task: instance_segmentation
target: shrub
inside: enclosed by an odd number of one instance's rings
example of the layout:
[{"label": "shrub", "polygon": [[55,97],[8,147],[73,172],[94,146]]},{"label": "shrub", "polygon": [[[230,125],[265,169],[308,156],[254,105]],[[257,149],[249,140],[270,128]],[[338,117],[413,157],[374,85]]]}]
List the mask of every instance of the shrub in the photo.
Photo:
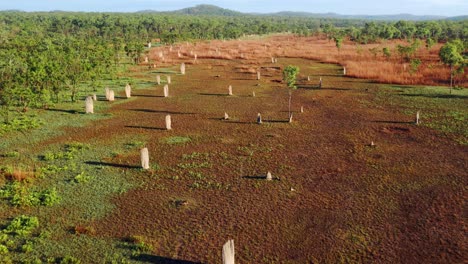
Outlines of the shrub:
[{"label": "shrub", "polygon": [[391,53],[389,48],[388,47],[384,47],[382,51],[384,56],[388,59],[386,60],[389,60],[391,56]]},{"label": "shrub", "polygon": [[286,82],[288,87],[291,88],[296,88],[295,83],[296,85],[296,80],[297,76],[299,73],[299,67],[290,65],[283,70],[283,78]]},{"label": "shrub", "polygon": [[65,145],[65,150],[68,152],[77,152],[83,150],[89,149],[89,145],[84,143],[77,142],[73,142]]},{"label": "shrub", "polygon": [[60,262],[60,264],[80,264],[81,262],[80,260],[74,257],[70,256],[65,256]]},{"label": "shrub", "polygon": [[422,63],[420,59],[412,59],[410,63],[410,73],[413,74],[417,72],[419,67],[421,64]]},{"label": "shrub", "polygon": [[39,221],[37,217],[31,217],[22,215],[13,219],[10,223],[4,230],[7,234],[9,234],[21,236],[25,236],[29,235],[32,231],[38,227],[39,227]]},{"label": "shrub", "polygon": [[90,182],[88,181],[92,178],[84,173],[86,172],[82,172],[80,173],[74,177],[74,182],[77,183],[85,183]]},{"label": "shrub", "polygon": [[20,155],[20,153],[16,151],[11,151],[9,152],[8,152],[2,155],[3,157],[10,158],[18,158]]},{"label": "shrub", "polygon": [[21,247],[21,251],[27,253],[32,251],[33,249],[33,245],[32,241],[28,241],[23,245]]},{"label": "shrub", "polygon": [[130,243],[134,245],[130,245],[132,249],[132,256],[137,256],[141,254],[142,253],[147,253],[152,251],[153,250],[152,246],[146,243],[145,244],[145,239],[143,236],[133,235],[135,236],[128,237],[127,240]]},{"label": "shrub", "polygon": [[27,191],[26,187],[19,182],[18,181],[14,181],[12,182],[7,184],[0,189],[0,198],[5,199],[9,201],[11,205],[16,206],[20,206],[25,205],[29,203],[28,198]]},{"label": "shrub", "polygon": [[0,244],[0,255],[5,255],[9,253],[9,252],[8,248],[4,245]]},{"label": "shrub", "polygon": [[30,129],[37,128],[44,124],[45,123],[41,120],[33,116],[29,116],[23,115],[25,116],[20,116],[12,120],[8,123],[0,123],[0,135],[8,132],[15,131],[25,131]]},{"label": "shrub", "polygon": [[42,167],[38,169],[39,178],[40,177],[44,177],[50,175],[56,174],[61,171],[65,170],[65,168],[59,167],[55,165],[47,165],[44,167]]},{"label": "shrub", "polygon": [[39,204],[42,205],[47,206],[51,206],[58,203],[60,200],[60,198],[55,188],[53,188],[40,192],[39,195]]},{"label": "shrub", "polygon": [[49,189],[42,191],[37,191],[29,192],[26,187],[17,181],[14,181],[5,185],[0,191],[0,198],[5,199],[9,201],[11,205],[16,206],[41,206],[39,205],[48,206],[52,206],[60,201],[60,197],[59,197],[55,188]]},{"label": "shrub", "polygon": [[41,158],[45,161],[50,161],[63,159],[66,160],[70,160],[75,158],[75,154],[81,151],[89,148],[89,145],[87,144],[77,142],[73,142],[65,145],[64,150],[56,153],[50,152],[46,152]]}]

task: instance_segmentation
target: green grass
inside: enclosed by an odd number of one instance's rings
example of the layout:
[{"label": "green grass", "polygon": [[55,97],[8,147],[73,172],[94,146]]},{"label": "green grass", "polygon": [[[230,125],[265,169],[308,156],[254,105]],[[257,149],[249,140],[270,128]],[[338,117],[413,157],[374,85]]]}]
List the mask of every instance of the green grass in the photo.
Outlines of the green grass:
[{"label": "green grass", "polygon": [[[172,68],[157,68],[159,69],[152,71],[150,71],[148,72],[155,75],[160,74],[179,74],[180,72],[175,70]],[[164,76],[161,76],[161,81],[165,81],[165,80]]]},{"label": "green grass", "polygon": [[[85,144],[76,142],[48,146],[48,150],[44,153],[37,153],[35,159],[29,161],[37,166],[39,178],[35,178],[32,183],[9,182],[1,188],[0,210],[6,210],[12,218],[18,212],[27,211],[39,219],[42,224],[38,231],[52,234],[41,239],[35,239],[32,244],[16,245],[22,253],[11,254],[10,259],[16,262],[20,262],[38,259],[44,261],[51,258],[57,261],[67,256],[73,257],[80,256],[82,263],[90,263],[97,259],[110,261],[114,260],[119,262],[131,256],[132,250],[123,246],[123,242],[70,233],[70,227],[82,225],[101,218],[113,211],[115,207],[110,198],[122,194],[132,188],[140,186],[146,173],[138,169],[124,169],[107,164],[118,163],[122,161],[100,162],[104,159],[112,158],[112,153],[118,152],[122,156],[133,155],[141,145],[145,144],[146,140],[143,136],[129,136],[125,138],[116,138],[106,142],[94,142]],[[17,211],[9,210],[13,206],[18,206]],[[38,204],[27,202],[31,200],[42,202]],[[88,254],[81,254],[84,250]],[[17,205],[11,202],[16,201]]]},{"label": "green grass", "polygon": [[383,85],[378,91],[374,103],[378,105],[391,105],[399,108],[401,112],[410,116],[413,118],[418,110],[421,114],[421,125],[440,131],[448,137],[463,145],[468,145],[468,122],[465,121],[468,119],[468,89],[453,89],[452,95],[447,87],[408,86]]},{"label": "green grass", "polygon": [[191,138],[189,137],[173,136],[175,137],[167,137],[162,139],[162,143],[163,142],[167,144],[173,145],[184,144],[191,142]]}]

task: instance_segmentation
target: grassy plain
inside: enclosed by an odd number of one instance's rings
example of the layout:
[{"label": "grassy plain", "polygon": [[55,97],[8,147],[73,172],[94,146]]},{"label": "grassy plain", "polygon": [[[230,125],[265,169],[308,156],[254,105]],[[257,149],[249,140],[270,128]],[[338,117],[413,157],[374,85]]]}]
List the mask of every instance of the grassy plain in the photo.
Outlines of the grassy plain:
[{"label": "grassy plain", "polygon": [[[222,245],[229,239],[235,239],[237,262],[245,263],[362,263],[462,262],[466,257],[464,246],[464,198],[466,194],[468,91],[459,88],[450,94],[447,88],[383,84],[343,75],[341,65],[322,63],[296,55],[299,49],[291,49],[289,39],[278,38],[273,43],[266,39],[225,42],[199,43],[152,49],[148,54],[151,62],[130,68],[121,79],[108,83],[122,88],[117,94],[123,97],[123,87],[129,80],[135,88],[132,99],[118,98],[116,102],[98,101],[95,115],[83,115],[83,102],[56,105],[56,111],[34,110],[27,114],[41,121],[38,127],[20,132],[12,131],[3,133],[0,148],[0,162],[2,169],[0,200],[0,249],[2,262],[99,263],[220,263]],[[288,92],[281,80],[281,68],[296,64],[301,70],[297,87],[292,96],[293,122],[288,124]],[[20,215],[37,217],[39,225],[26,233],[10,232],[8,226]],[[151,170],[139,169],[139,149],[143,147],[149,147]],[[171,75],[170,98],[163,98],[165,75]],[[172,131],[165,131],[164,118],[169,113],[172,117]],[[187,64],[187,75],[177,74],[180,62]],[[421,111],[421,125],[414,125],[416,111]],[[269,170],[273,173],[273,182],[262,179]],[[40,199],[42,204],[32,204],[39,194],[51,199]],[[257,113],[262,113],[264,124],[256,124]],[[163,84],[155,84],[157,74],[162,76]],[[227,96],[229,84],[233,87],[233,96]],[[324,79],[322,88],[317,88],[320,76]],[[19,186],[13,186],[15,178],[21,180]],[[271,63],[271,56],[279,58],[277,63]],[[164,54],[164,61],[158,56],[161,50]],[[225,112],[231,117],[222,121]],[[104,93],[101,87],[98,92],[101,98]],[[262,79],[257,80],[258,69]]]}]

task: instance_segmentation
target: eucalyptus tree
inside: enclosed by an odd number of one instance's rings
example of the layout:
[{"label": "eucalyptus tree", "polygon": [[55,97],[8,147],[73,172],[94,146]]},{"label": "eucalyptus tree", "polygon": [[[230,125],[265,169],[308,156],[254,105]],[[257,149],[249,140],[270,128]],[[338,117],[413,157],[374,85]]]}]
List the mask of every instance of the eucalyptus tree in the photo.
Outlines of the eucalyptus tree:
[{"label": "eucalyptus tree", "polygon": [[445,44],[439,51],[439,56],[442,62],[450,67],[450,93],[452,92],[453,80],[454,75],[456,68],[462,65],[466,64],[467,59],[463,57],[462,53],[463,54],[465,50],[465,46],[461,40],[455,40]]},{"label": "eucalyptus tree", "polygon": [[289,96],[288,105],[289,118],[291,118],[291,111],[292,91],[296,89],[297,89],[296,84],[296,79],[300,69],[296,66],[290,65],[283,70],[283,78],[286,83],[286,84],[289,89],[289,93],[288,91]]}]

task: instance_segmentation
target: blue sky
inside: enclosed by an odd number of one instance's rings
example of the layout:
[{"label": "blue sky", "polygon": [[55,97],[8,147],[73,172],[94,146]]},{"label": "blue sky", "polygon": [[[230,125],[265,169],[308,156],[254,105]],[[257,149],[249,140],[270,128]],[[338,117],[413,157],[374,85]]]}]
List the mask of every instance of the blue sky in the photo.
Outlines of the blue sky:
[{"label": "blue sky", "polygon": [[136,0],[0,0],[0,10],[17,9],[27,11],[42,11],[61,10],[72,11],[121,12],[131,12],[149,9],[161,11],[173,10],[193,6],[199,4],[211,4],[226,8],[244,12],[253,12],[264,13],[282,11],[304,11],[318,13],[332,12],[342,14],[366,14],[371,15],[390,14],[409,13],[417,15],[438,15],[449,16],[468,15],[468,0],[393,0],[389,1],[367,0],[249,0]]}]

